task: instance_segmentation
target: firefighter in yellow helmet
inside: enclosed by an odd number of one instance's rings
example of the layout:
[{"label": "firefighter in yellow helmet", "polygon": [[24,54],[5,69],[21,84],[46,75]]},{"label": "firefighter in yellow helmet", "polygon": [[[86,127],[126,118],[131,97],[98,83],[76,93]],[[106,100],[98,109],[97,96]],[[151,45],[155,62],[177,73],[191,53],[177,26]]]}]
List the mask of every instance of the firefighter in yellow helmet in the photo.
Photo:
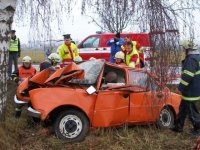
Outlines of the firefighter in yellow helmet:
[{"label": "firefighter in yellow helmet", "polygon": [[60,58],[58,54],[56,53],[51,53],[48,57],[48,59],[41,63],[39,67],[39,71],[41,71],[47,68],[51,67],[60,68],[57,66],[60,62]]},{"label": "firefighter in yellow helmet", "polygon": [[182,99],[179,108],[179,112],[177,120],[173,129],[172,127],[172,131],[177,132],[183,132],[184,123],[187,115],[188,115],[191,122],[192,122],[193,128],[190,132],[195,135],[200,135],[200,115],[197,107],[197,103],[200,102],[200,53],[198,49],[197,50],[197,45],[193,39],[188,39],[190,40],[184,40],[180,43],[184,51],[185,49],[186,56],[183,62],[182,63],[182,68],[181,81],[178,88],[181,93],[182,97]]},{"label": "firefighter in yellow helmet", "polygon": [[74,58],[79,55],[79,52],[77,47],[73,42],[72,44],[70,34],[63,35],[64,37],[64,43],[57,49],[59,50],[57,50],[61,60],[62,64],[63,62],[63,67],[66,64],[70,64],[68,63],[73,62]]}]

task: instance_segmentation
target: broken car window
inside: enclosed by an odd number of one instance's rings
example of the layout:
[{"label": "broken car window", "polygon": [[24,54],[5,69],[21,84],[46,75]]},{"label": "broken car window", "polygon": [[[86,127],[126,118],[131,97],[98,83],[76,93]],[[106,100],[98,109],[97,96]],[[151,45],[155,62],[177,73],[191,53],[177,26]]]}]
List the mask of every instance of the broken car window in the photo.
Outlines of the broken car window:
[{"label": "broken car window", "polygon": [[[101,59],[95,59],[97,60],[92,60],[84,62],[78,65],[81,69],[83,69],[85,74],[84,79],[85,82],[83,83],[91,84],[95,84],[103,67],[105,63],[105,60]],[[82,82],[81,79],[80,82]]]}]

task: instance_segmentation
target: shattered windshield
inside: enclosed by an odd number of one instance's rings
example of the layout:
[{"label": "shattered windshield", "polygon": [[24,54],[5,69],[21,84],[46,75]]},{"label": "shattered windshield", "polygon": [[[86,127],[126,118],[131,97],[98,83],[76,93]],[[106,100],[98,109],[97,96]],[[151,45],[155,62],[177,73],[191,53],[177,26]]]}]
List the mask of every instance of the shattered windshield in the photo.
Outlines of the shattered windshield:
[{"label": "shattered windshield", "polygon": [[84,80],[75,81],[75,80],[71,82],[75,82],[81,84],[95,84],[102,69],[105,63],[105,60],[99,59],[95,59],[97,60],[92,60],[84,62],[78,65],[80,68],[84,70]]}]

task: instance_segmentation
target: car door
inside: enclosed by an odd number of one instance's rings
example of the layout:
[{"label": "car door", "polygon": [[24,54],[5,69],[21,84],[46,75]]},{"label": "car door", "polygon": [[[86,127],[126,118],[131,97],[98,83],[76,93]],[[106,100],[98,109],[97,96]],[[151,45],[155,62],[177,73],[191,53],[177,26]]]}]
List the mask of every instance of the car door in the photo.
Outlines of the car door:
[{"label": "car door", "polygon": [[114,125],[119,125],[125,123],[128,117],[129,105],[129,92],[125,91],[123,91],[119,89],[120,90],[105,90],[99,91],[96,101],[95,109],[94,111],[93,126],[96,127],[106,127]]},{"label": "car door", "polygon": [[84,40],[79,46],[79,52],[80,56],[84,59],[82,60],[88,60],[92,57],[93,57],[97,59],[104,59],[108,60],[109,56],[109,51],[110,53],[109,49],[108,49],[104,47],[100,47],[100,36],[96,35],[88,37],[86,40]]},{"label": "car door", "polygon": [[145,72],[129,71],[130,84],[134,87],[140,87],[138,91],[136,90],[130,93],[130,111],[129,115],[128,122],[139,122],[137,123],[150,122],[155,121],[158,117],[161,106],[162,104],[163,106],[163,98],[165,97],[159,97],[158,87],[155,83],[153,79],[146,73]]}]

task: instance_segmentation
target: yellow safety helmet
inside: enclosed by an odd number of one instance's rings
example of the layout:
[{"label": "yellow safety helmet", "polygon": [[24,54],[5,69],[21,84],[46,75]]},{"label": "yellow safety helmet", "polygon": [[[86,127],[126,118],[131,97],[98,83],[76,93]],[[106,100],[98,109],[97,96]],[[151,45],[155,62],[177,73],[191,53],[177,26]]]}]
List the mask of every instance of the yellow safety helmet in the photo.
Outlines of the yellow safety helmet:
[{"label": "yellow safety helmet", "polygon": [[186,39],[182,41],[181,40],[180,45],[185,49],[187,49],[196,50],[198,45],[197,44],[194,40],[194,39],[189,40],[191,39]]},{"label": "yellow safety helmet", "polygon": [[115,60],[116,58],[124,60],[124,53],[121,51],[117,52],[115,55]]},{"label": "yellow safety helmet", "polygon": [[60,62],[60,58],[58,54],[56,53],[51,53],[48,57],[48,59],[52,60],[54,62],[59,63]]},{"label": "yellow safety helmet", "polygon": [[75,56],[73,60],[75,61],[73,62],[79,62],[83,61],[81,56],[77,56],[76,57]]},{"label": "yellow safety helmet", "polygon": [[31,63],[31,57],[27,56],[25,56],[24,58],[23,56],[22,63]]}]

